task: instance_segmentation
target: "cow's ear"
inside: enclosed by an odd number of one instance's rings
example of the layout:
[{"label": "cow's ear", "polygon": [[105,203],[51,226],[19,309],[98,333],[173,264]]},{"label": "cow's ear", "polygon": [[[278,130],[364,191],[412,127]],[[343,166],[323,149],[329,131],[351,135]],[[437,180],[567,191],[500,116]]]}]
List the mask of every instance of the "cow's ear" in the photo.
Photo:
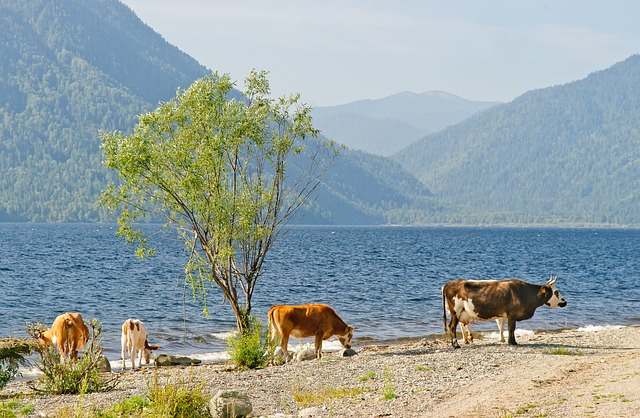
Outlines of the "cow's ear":
[{"label": "cow's ear", "polygon": [[546,286],[542,286],[538,294],[539,297],[545,301],[551,298],[551,293],[550,289]]}]

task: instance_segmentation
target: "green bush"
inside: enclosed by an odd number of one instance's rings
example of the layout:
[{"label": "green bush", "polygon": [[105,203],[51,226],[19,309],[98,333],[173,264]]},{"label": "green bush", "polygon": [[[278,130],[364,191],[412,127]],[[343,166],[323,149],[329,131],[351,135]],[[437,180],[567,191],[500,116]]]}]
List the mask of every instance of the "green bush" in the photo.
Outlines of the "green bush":
[{"label": "green bush", "polygon": [[28,362],[23,356],[31,354],[35,346],[33,342],[24,339],[14,338],[2,338],[0,341],[0,389],[2,389],[12,380],[19,375],[19,365],[27,366]]},{"label": "green bush", "polygon": [[34,408],[33,404],[23,404],[19,402],[13,401],[5,402],[0,400],[0,417],[7,418],[22,417],[27,416],[34,412]]},{"label": "green bush", "polygon": [[91,338],[86,347],[84,355],[76,361],[60,363],[60,355],[57,349],[53,347],[44,348],[40,351],[41,357],[41,362],[35,364],[43,374],[37,381],[30,383],[30,387],[37,391],[55,394],[82,394],[112,390],[118,384],[118,378],[114,375],[106,378],[99,370],[100,361],[103,351],[99,343],[102,330],[101,322],[93,319],[90,323],[91,331]]},{"label": "green bush", "polygon": [[232,334],[227,340],[227,350],[233,363],[240,368],[254,369],[266,366],[272,358],[273,347],[269,340],[268,330],[262,324],[259,318],[249,317],[248,324],[243,334],[237,332]]},{"label": "green bush", "polygon": [[211,418],[207,406],[209,399],[205,394],[204,389],[204,383],[197,385],[187,382],[183,380],[176,383],[166,382],[160,385],[157,374],[148,392],[148,403],[141,416],[143,417],[192,418]]}]

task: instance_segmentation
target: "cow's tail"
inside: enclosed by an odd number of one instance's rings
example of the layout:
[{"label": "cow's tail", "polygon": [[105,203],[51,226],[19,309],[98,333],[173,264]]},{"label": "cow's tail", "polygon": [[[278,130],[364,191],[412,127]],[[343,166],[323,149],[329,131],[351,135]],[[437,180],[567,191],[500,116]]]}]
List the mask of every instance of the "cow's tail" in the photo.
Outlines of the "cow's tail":
[{"label": "cow's tail", "polygon": [[277,328],[275,324],[275,320],[274,318],[276,309],[274,308],[276,307],[271,307],[268,313],[268,322],[269,342],[274,343],[278,336],[278,332]]},{"label": "cow's tail", "polygon": [[442,292],[442,296],[443,316],[443,326],[445,334],[446,335],[448,334],[447,325],[446,306],[445,290],[445,286],[443,286],[441,290]]}]

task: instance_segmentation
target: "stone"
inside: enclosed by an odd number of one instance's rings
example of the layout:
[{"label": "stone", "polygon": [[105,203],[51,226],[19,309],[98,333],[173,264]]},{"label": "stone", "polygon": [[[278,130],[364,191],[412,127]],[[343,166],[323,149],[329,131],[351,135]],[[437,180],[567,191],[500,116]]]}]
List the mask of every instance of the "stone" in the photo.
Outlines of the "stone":
[{"label": "stone", "polygon": [[299,351],[298,351],[295,356],[295,360],[299,362],[316,359],[316,354],[313,350],[307,349],[303,349]]},{"label": "stone", "polygon": [[107,373],[111,372],[111,367],[110,363],[108,359],[105,355],[101,355],[98,362],[98,371],[103,373]]},{"label": "stone", "polygon": [[210,401],[209,405],[211,414],[213,418],[233,418],[244,417],[250,414],[253,409],[249,397],[244,393],[234,390],[220,390]]},{"label": "stone", "polygon": [[318,407],[310,407],[299,411],[298,416],[298,418],[322,418],[327,417],[327,416],[326,412],[322,409]]},{"label": "stone", "polygon": [[156,366],[162,367],[173,366],[194,365],[199,365],[202,361],[198,359],[189,358],[189,357],[174,356],[166,354],[161,354],[156,357],[154,361]]},{"label": "stone", "polygon": [[354,356],[358,354],[355,350],[351,349],[342,349],[339,353],[340,356],[343,357],[350,357]]}]

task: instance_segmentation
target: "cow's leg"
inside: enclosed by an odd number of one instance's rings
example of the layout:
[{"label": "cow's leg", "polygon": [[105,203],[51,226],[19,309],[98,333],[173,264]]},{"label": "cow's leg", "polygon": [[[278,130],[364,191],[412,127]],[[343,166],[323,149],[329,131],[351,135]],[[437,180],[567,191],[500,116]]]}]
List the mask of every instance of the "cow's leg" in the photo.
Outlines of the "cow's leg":
[{"label": "cow's leg", "polygon": [[289,335],[283,332],[282,337],[280,344],[281,349],[284,354],[284,356],[285,362],[289,362],[290,358],[288,351],[288,347]]},{"label": "cow's leg", "polygon": [[144,353],[144,348],[138,351],[138,368],[141,369],[143,355]]},{"label": "cow's leg", "polygon": [[515,338],[516,320],[510,317],[508,319],[508,344],[511,345],[517,345]]},{"label": "cow's leg", "polygon": [[126,369],[125,358],[126,360],[126,347],[124,343],[123,342],[121,351],[122,361],[122,371],[125,371]]},{"label": "cow's leg", "polygon": [[129,348],[129,352],[131,361],[131,370],[135,370],[135,356],[136,351],[134,346],[132,346]]},{"label": "cow's leg", "polygon": [[496,319],[496,320],[500,335],[500,342],[505,342],[504,333],[504,326],[506,321],[506,317],[500,317]]},{"label": "cow's leg", "polygon": [[473,342],[473,337],[471,327],[471,323],[465,324],[461,322],[460,323],[461,331],[465,344],[469,344]]},{"label": "cow's leg", "polygon": [[316,356],[317,359],[320,360],[322,356],[322,350],[323,332],[318,332],[320,333],[316,333],[314,343],[314,348]]},{"label": "cow's leg", "polygon": [[455,348],[460,348],[460,345],[458,344],[457,337],[456,332],[457,334],[457,329],[458,319],[455,314],[455,311],[451,316],[451,318],[449,324],[449,331],[450,333],[452,346]]}]

